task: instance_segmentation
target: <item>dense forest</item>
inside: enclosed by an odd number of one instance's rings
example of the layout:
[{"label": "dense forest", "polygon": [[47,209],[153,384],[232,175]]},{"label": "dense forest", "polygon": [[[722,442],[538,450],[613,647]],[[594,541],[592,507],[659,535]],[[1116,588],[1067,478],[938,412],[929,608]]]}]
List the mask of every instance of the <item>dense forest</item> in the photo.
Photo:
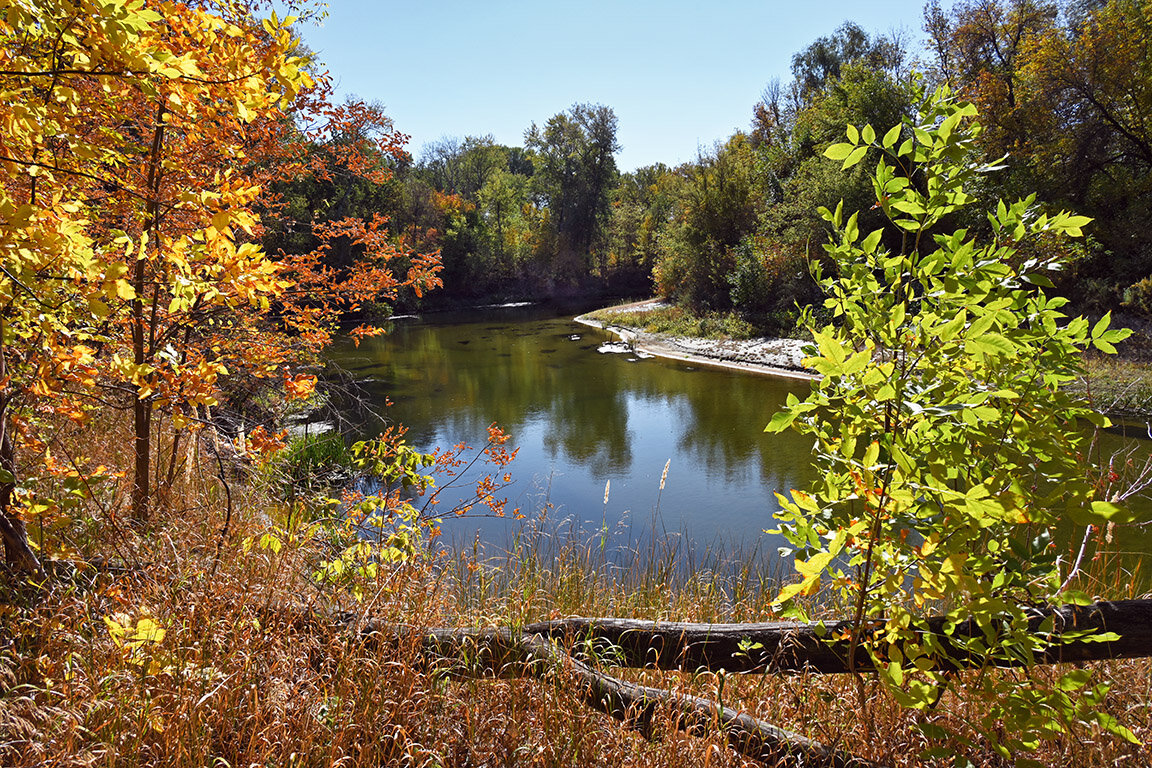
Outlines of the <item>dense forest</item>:
[{"label": "dense forest", "polygon": [[[846,22],[793,55],[791,81],[772,80],[752,106],[748,129],[718,141],[693,161],[673,168],[659,163],[622,174],[615,165],[617,119],[610,106],[581,104],[527,128],[523,147],[501,146],[488,135],[441,139],[391,162],[392,177],[383,187],[334,190],[302,180],[284,191],[293,205],[331,217],[386,212],[403,246],[442,254],[444,289],[428,297],[434,304],[490,298],[542,298],[584,295],[640,296],[655,292],[701,310],[737,310],[767,331],[790,329],[797,307],[817,297],[808,262],[830,231],[815,211],[843,199],[850,209],[868,209],[876,201],[865,174],[844,175],[822,152],[842,135],[844,124],[892,125],[910,112],[917,92],[944,83],[977,106],[988,129],[980,138],[980,151],[1005,161],[980,192],[990,198],[1035,195],[1037,210],[1073,209],[1096,220],[1057,286],[1086,312],[1123,308],[1141,314],[1152,308],[1152,246],[1147,228],[1152,172],[1151,48],[1143,6],[1135,2],[970,2],[925,7],[926,50],[917,50],[904,34],[869,34],[858,23]],[[272,235],[267,244],[290,251],[302,243],[286,231]],[[978,220],[960,223],[979,229],[988,223]]]},{"label": "dense forest", "polygon": [[[334,97],[334,79],[307,47],[307,25],[328,11],[306,0],[0,0],[0,709],[0,763],[13,766],[724,765],[864,766],[1147,765],[1152,728],[1151,606],[1140,561],[1113,544],[1140,523],[1130,501],[1152,488],[1152,459],[1132,448],[1106,456],[1098,439],[1112,425],[1084,388],[1091,362],[1115,351],[1132,329],[1111,327],[1113,310],[1135,326],[1152,308],[1152,9],[1149,0],[964,0],[923,9],[926,50],[847,21],[793,54],[791,80],[768,82],[747,126],[683,165],[618,169],[617,117],[610,106],[582,103],[525,129],[523,146],[501,146],[489,135],[439,139],[414,155],[382,106]],[[621,568],[604,559],[611,482],[605,482],[598,543],[521,526],[500,557],[439,546],[443,520],[468,514],[523,520],[503,494],[513,480],[514,436],[492,423],[473,446],[413,447],[395,422],[368,440],[289,432],[295,418],[322,413],[331,341],[360,349],[395,312],[524,300],[597,301],[657,294],[692,312],[737,315],[761,333],[806,333],[806,400],[789,389],[774,417],[755,395],[746,411],[707,391],[710,416],[798,432],[807,447],[792,456],[816,477],[809,490],[780,488],[764,520],[782,546],[767,565],[738,556],[723,569],[668,540]],[[631,433],[622,400],[586,420],[567,409],[565,429]],[[464,487],[463,502],[436,507],[441,488]],[[609,399],[577,380],[567,400]],[[549,333],[561,343],[581,341],[567,320]],[[547,377],[574,377],[549,361]]]}]

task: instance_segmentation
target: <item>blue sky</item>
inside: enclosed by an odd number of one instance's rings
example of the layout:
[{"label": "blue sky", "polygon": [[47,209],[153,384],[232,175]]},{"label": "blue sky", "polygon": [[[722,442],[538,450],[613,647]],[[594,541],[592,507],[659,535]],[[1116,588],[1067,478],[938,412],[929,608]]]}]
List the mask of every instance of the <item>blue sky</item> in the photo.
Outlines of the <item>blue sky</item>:
[{"label": "blue sky", "polygon": [[524,130],[581,101],[612,106],[618,118],[619,166],[623,171],[660,161],[673,165],[693,159],[698,151],[749,125],[753,106],[767,83],[775,77],[788,82],[792,54],[851,19],[873,34],[901,28],[919,45],[923,0],[752,2],[621,1],[587,0],[580,2],[469,2],[330,0],[330,15],[321,28],[303,27],[299,32],[332,72],[340,95],[352,94],[383,104],[399,130],[412,136],[408,149],[418,156],[424,144],[442,137],[492,134],[500,144],[522,145]]}]

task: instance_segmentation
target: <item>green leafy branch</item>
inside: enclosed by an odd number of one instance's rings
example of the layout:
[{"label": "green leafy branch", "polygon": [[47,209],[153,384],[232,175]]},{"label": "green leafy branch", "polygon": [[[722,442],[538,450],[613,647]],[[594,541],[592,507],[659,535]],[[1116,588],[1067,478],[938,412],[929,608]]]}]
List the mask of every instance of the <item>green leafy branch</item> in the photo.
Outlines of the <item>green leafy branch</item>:
[{"label": "green leafy branch", "polygon": [[[795,546],[798,581],[782,589],[776,601],[788,612],[805,618],[801,598],[818,594],[851,611],[849,660],[864,646],[880,670],[883,683],[902,704],[921,710],[933,707],[950,683],[935,662],[957,652],[994,663],[1007,654],[1024,654],[1024,664],[1041,641],[1029,632],[1026,607],[1060,600],[1060,573],[1051,543],[1054,526],[1062,519],[1094,524],[1129,519],[1124,507],[1099,498],[1082,458],[1086,453],[1081,421],[1105,427],[1108,421],[1065,387],[1082,373],[1082,351],[1090,346],[1110,354],[1129,331],[1064,315],[1065,299],[1045,296],[1046,272],[1060,267],[1058,258],[1022,260],[1017,247],[1030,238],[1081,236],[1087,217],[1038,211],[1033,195],[1010,204],[1000,201],[988,216],[990,237],[983,241],[965,230],[942,231],[950,216],[975,200],[966,190],[979,176],[1001,166],[975,160],[976,110],[942,89],[923,98],[917,114],[879,136],[871,126],[847,128],[848,141],[830,146],[824,154],[849,169],[871,155],[878,156],[872,181],[877,203],[890,225],[867,233],[860,231],[857,213],[820,209],[836,234],[825,247],[837,275],[826,277],[817,271],[833,321],[813,333],[814,345],[805,365],[822,376],[804,402],[792,396],[766,429],[772,433],[791,428],[813,437],[820,477],[810,493],[780,495],[779,531]],[[982,733],[1001,750],[1025,748],[1070,726],[1066,708],[1038,706],[1002,678],[981,675],[991,712]],[[946,611],[956,622],[973,622],[980,631],[946,644],[921,631],[926,607]],[[1097,717],[1094,722],[1127,739],[1128,731]],[[997,732],[1017,734],[1000,743]],[[861,681],[861,712],[867,708]]]}]

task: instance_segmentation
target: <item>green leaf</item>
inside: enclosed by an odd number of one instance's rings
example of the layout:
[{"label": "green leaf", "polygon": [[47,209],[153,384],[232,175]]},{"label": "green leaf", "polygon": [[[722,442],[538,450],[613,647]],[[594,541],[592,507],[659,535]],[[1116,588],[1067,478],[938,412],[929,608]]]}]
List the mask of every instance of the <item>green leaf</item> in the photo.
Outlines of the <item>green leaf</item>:
[{"label": "green leaf", "polygon": [[792,410],[784,410],[776,413],[764,430],[767,433],[779,433],[789,428],[799,415],[798,413]]},{"label": "green leaf", "polygon": [[1094,501],[1090,503],[1091,512],[1099,518],[1107,521],[1120,523],[1129,522],[1133,519],[1132,513],[1126,506],[1110,502],[1102,501]]},{"label": "green leaf", "polygon": [[897,124],[887,131],[882,140],[882,146],[886,149],[891,148],[899,138],[901,134],[903,126],[901,124]]},{"label": "green leaf", "polygon": [[1015,345],[1005,337],[997,333],[987,333],[979,337],[968,337],[965,342],[966,346],[981,353],[993,356],[1014,356],[1017,350]]},{"label": "green leaf", "polygon": [[845,170],[854,166],[862,160],[867,152],[869,146],[863,145],[857,147],[848,155],[843,164],[841,170]]},{"label": "green leaf", "polygon": [[907,305],[902,302],[893,307],[889,316],[889,323],[890,327],[897,329],[903,325],[906,317]]},{"label": "green leaf", "polygon": [[878,441],[872,441],[869,445],[865,452],[863,459],[863,467],[870,468],[874,466],[878,460],[880,447]]},{"label": "green leaf", "polygon": [[964,327],[967,317],[966,311],[962,310],[954,318],[941,326],[934,329],[935,335],[942,341],[949,341],[956,337],[960,330]]},{"label": "green leaf", "polygon": [[1101,337],[1109,328],[1111,320],[1111,314],[1109,310],[1094,326],[1091,332],[1091,338],[1095,340]]},{"label": "green leaf", "polygon": [[1072,605],[1083,606],[1093,605],[1094,601],[1090,595],[1081,591],[1069,591],[1062,593],[1061,598],[1062,602]]},{"label": "green leaf", "polygon": [[1113,344],[1101,338],[1092,340],[1092,346],[1101,351],[1107,354],[1116,354],[1117,350]]},{"label": "green leaf", "polygon": [[829,146],[824,152],[824,156],[833,160],[843,160],[849,156],[855,149],[855,145],[847,143],[837,143]]},{"label": "green leaf", "polygon": [[971,337],[980,337],[989,331],[996,319],[995,314],[990,312],[974,320],[966,332],[966,336]]},{"label": "green leaf", "polygon": [[1057,689],[1065,691],[1074,691],[1083,688],[1092,677],[1092,671],[1088,669],[1077,669],[1064,674],[1057,682]]},{"label": "green leaf", "polygon": [[924,206],[914,199],[910,198],[905,198],[896,200],[891,203],[892,207],[899,211],[912,215],[921,215],[927,212]]},{"label": "green leaf", "polygon": [[950,138],[963,116],[959,113],[954,113],[944,120],[937,130],[937,132],[942,139],[946,141]]},{"label": "green leaf", "polygon": [[1134,745],[1142,745],[1142,743],[1131,730],[1121,724],[1112,716],[1102,712],[1096,713],[1096,720],[1103,729],[1117,736]]},{"label": "green leaf", "polygon": [[838,364],[843,363],[846,357],[845,350],[838,340],[831,336],[820,332],[814,332],[813,335],[816,341],[821,355],[826,358]]},{"label": "green leaf", "polygon": [[1036,272],[1036,273],[1021,274],[1021,279],[1025,282],[1047,288],[1055,288],[1054,284],[1048,277],[1041,273]]}]

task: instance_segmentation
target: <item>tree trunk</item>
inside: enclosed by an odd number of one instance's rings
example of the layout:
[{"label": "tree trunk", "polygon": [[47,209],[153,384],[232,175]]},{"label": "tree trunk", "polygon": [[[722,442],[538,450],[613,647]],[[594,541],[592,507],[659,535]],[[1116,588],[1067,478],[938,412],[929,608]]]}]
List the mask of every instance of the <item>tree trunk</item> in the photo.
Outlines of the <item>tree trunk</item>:
[{"label": "tree trunk", "polygon": [[15,447],[8,430],[8,410],[12,400],[12,389],[8,379],[7,352],[4,342],[4,320],[0,317],[0,391],[0,538],[4,542],[5,562],[14,569],[33,573],[43,577],[41,565],[29,542],[25,525],[22,519],[11,511],[11,504],[16,485]]},{"label": "tree trunk", "polygon": [[[135,398],[133,412],[134,446],[134,479],[131,500],[131,516],[133,523],[139,527],[147,525],[150,513],[151,438],[153,409],[150,394]],[[150,153],[147,180],[148,198],[142,230],[149,238],[148,247],[158,248],[159,189],[161,174],[161,155],[164,137],[164,100],[160,100]],[[131,303],[131,326],[134,363],[139,367],[151,361],[152,350],[148,349],[144,305],[148,264],[146,247],[142,241],[133,268],[133,287],[135,295]]]},{"label": "tree trunk", "polygon": [[[515,660],[517,637],[534,635],[549,638],[587,658],[598,658],[616,667],[690,671],[725,671],[733,673],[848,673],[846,621],[817,624],[786,622],[719,624],[660,622],[610,618],[573,618],[528,624],[516,635],[505,629],[414,628],[370,619],[360,624],[351,615],[332,618],[322,623],[345,628],[359,625],[361,634],[372,637],[374,642],[419,640],[426,655],[443,660],[459,655],[469,646],[469,664],[497,668]],[[1032,653],[1034,665],[1152,657],[1152,598],[1031,610],[1030,626],[1042,642]],[[949,634],[944,631],[946,616],[924,619],[925,634],[934,635],[938,644],[952,652],[934,660],[935,671],[1021,666],[1027,650],[1019,648],[1009,656],[992,658],[960,650],[964,639],[984,634],[971,622],[960,621]],[[857,649],[856,671],[867,672],[876,668],[863,647]],[[1115,633],[1117,639],[1096,643],[1084,636],[1104,632]],[[1048,634],[1040,634],[1041,625],[1050,620],[1054,628]],[[301,621],[316,624],[316,620],[300,617]]]},{"label": "tree trunk", "polygon": [[5,562],[14,569],[43,576],[42,567],[29,541],[24,521],[17,515],[12,512],[11,504],[16,484],[16,468],[14,458],[14,446],[7,432],[7,395],[0,397],[0,469],[3,473],[0,483],[0,537],[3,541],[5,552]]}]

